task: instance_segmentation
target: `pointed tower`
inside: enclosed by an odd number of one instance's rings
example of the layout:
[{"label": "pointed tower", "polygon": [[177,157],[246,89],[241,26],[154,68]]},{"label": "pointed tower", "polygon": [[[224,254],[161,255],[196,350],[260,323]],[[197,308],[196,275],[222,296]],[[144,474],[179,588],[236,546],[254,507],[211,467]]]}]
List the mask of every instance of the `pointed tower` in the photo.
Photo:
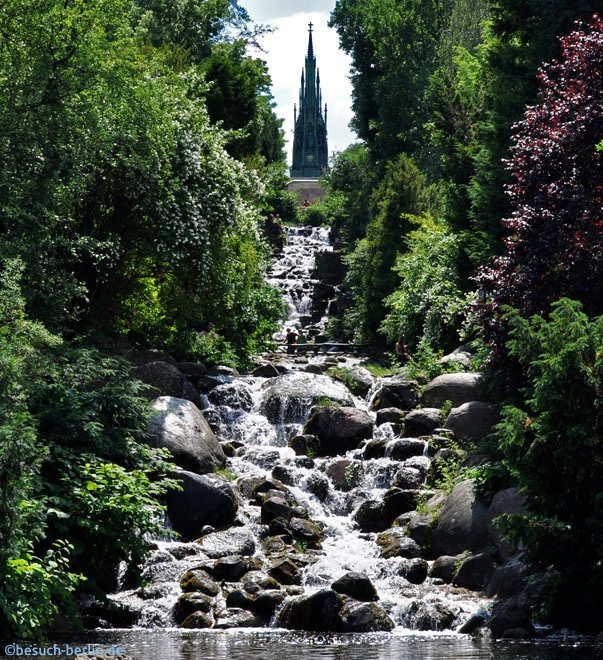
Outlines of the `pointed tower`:
[{"label": "pointed tower", "polygon": [[294,130],[293,155],[291,173],[291,178],[319,178],[328,165],[328,152],[326,123],[327,117],[327,107],[325,103],[323,114],[319,72],[316,66],[316,59],[313,48],[312,30],[313,24],[309,22],[309,34],[307,54],[305,60],[305,69],[302,73],[299,101],[299,106],[294,108]]}]

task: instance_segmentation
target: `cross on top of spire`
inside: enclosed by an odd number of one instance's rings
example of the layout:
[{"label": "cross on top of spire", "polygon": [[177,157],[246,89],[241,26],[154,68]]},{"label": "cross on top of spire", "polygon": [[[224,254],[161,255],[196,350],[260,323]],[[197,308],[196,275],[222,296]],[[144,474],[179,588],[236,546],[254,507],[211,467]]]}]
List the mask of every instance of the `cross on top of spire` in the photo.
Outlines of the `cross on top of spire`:
[{"label": "cross on top of spire", "polygon": [[313,23],[311,22],[310,21],[308,25],[309,27],[309,32],[312,33],[313,31]]}]

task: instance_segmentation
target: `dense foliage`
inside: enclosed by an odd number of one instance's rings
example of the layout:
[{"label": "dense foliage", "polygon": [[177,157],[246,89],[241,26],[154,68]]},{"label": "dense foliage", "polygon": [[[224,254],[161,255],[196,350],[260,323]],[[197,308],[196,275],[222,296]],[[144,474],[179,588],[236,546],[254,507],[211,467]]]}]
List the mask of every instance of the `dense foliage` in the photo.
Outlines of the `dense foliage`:
[{"label": "dense foliage", "polygon": [[526,112],[525,119],[517,124],[508,168],[514,180],[508,191],[514,212],[503,224],[510,234],[505,240],[505,252],[481,271],[480,282],[484,303],[479,309],[482,322],[497,354],[504,350],[505,326],[500,317],[502,304],[513,305],[525,315],[543,311],[562,295],[580,300],[590,315],[603,314],[601,286],[603,279],[603,160],[597,147],[603,138],[603,22],[597,18],[591,25],[564,38],[562,59],[540,71],[540,92],[537,104]]},{"label": "dense foliage", "polygon": [[[591,321],[583,311],[580,303],[564,298],[554,303],[548,319],[536,314],[528,321],[515,309],[507,314],[511,329],[508,347],[511,355],[518,360],[527,372],[527,385],[523,393],[524,404],[505,407],[497,433],[505,464],[527,498],[529,513],[516,517],[513,530],[524,542],[535,560],[542,566],[554,565],[561,573],[566,586],[571,588],[575,598],[588,581],[592,589],[583,591],[584,597],[575,625],[599,625],[600,603],[589,613],[588,597],[600,591],[603,581],[603,521],[600,514],[603,491],[603,315]],[[565,613],[577,603],[562,603]],[[581,574],[580,583],[571,583]]]}]

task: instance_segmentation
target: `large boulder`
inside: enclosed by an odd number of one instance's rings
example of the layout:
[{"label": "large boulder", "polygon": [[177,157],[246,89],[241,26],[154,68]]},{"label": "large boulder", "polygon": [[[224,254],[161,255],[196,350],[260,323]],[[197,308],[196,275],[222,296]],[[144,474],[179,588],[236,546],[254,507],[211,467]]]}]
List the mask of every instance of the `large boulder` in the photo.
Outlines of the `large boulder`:
[{"label": "large boulder", "polygon": [[474,590],[481,590],[485,588],[494,574],[495,566],[489,553],[482,553],[465,558],[462,562],[458,569],[453,581],[454,586],[462,587]]},{"label": "large boulder", "polygon": [[371,402],[371,410],[377,410],[394,407],[404,410],[410,410],[416,407],[419,402],[419,384],[415,381],[409,381],[400,376],[393,376],[382,380],[376,390]]},{"label": "large boulder", "polygon": [[420,558],[421,554],[421,550],[418,544],[410,538],[404,534],[402,530],[398,528],[394,528],[380,534],[377,538],[377,543],[381,549],[381,556],[385,558],[400,557],[407,559],[411,559]]},{"label": "large boulder", "polygon": [[503,538],[503,534],[496,524],[496,519],[503,514],[520,514],[525,512],[526,508],[526,501],[524,496],[520,494],[516,487],[512,487],[497,492],[491,502],[488,511],[489,522],[488,527],[491,538],[497,549],[502,560],[506,561],[517,548]]},{"label": "large boulder", "polygon": [[163,396],[153,400],[151,406],[154,412],[147,425],[147,440],[151,446],[167,448],[173,456],[176,464],[184,469],[194,472],[203,473],[213,472],[216,467],[225,465],[226,457],[219,442],[200,411],[191,401],[168,396]]},{"label": "large boulder", "polygon": [[335,371],[334,376],[337,379],[345,383],[354,394],[364,396],[369,392],[375,381],[375,377],[365,368],[358,366],[354,366],[349,368],[344,369],[343,372]]},{"label": "large boulder", "polygon": [[470,401],[479,401],[483,399],[485,393],[484,380],[482,375],[478,373],[453,373],[439,376],[434,379],[425,387],[422,397],[422,403],[426,406],[436,407],[440,408],[448,401],[452,402],[452,406],[459,406]]},{"label": "large boulder", "polygon": [[395,626],[395,624],[382,607],[378,604],[374,602],[360,602],[350,599],[345,602],[341,611],[341,630],[346,633],[386,632],[390,632]]},{"label": "large boulder", "polygon": [[523,604],[516,598],[505,600],[501,600],[494,603],[492,610],[492,615],[489,622],[489,626],[493,636],[497,638],[501,637],[509,630],[522,629],[526,631],[530,634],[534,634],[534,629],[531,620],[531,614],[527,606]]},{"label": "large boulder", "polygon": [[413,438],[398,438],[389,442],[386,447],[385,456],[397,461],[404,461],[409,458],[416,456],[421,456],[425,453],[426,445],[424,441]]},{"label": "large boulder", "polygon": [[244,527],[233,527],[233,528],[212,533],[206,535],[197,540],[197,542],[204,554],[213,559],[221,558],[231,555],[253,555],[256,548],[256,543],[253,535],[250,530]]},{"label": "large boulder", "polygon": [[262,389],[261,410],[272,423],[303,423],[311,407],[322,400],[327,400],[345,406],[353,405],[352,395],[344,385],[326,376],[300,372],[292,372],[266,381],[263,385]]},{"label": "large boulder", "polygon": [[189,380],[180,372],[176,366],[163,361],[157,361],[140,365],[135,367],[130,370],[130,376],[145,383],[148,387],[143,389],[141,393],[148,398],[152,399],[158,396],[166,396],[189,400],[197,405],[201,403],[197,392]]},{"label": "large boulder", "polygon": [[178,471],[174,476],[182,485],[182,491],[170,491],[167,496],[168,516],[172,524],[173,529],[177,532],[186,540],[192,540],[199,537],[204,526],[210,525],[216,528],[223,528],[233,524],[238,510],[238,502],[235,494],[229,483],[216,475],[200,475],[185,471]]},{"label": "large boulder", "polygon": [[432,538],[432,550],[435,556],[446,555],[455,555],[467,550],[474,552],[480,551],[487,545],[489,536],[488,531],[489,518],[487,508],[478,496],[474,480],[465,480],[455,486],[449,496],[434,528]]},{"label": "large boulder", "polygon": [[407,414],[404,420],[404,432],[406,436],[414,437],[418,437],[431,434],[436,428],[441,427],[442,415],[439,408],[422,408],[414,410]]},{"label": "large boulder", "polygon": [[164,362],[172,365],[176,365],[176,359],[169,354],[159,350],[143,350],[131,349],[124,355],[125,359],[136,365],[145,365],[154,362]]},{"label": "large boulder", "polygon": [[454,408],[450,412],[443,427],[452,430],[457,438],[466,439],[479,440],[486,437],[492,430],[499,419],[497,410],[490,404],[478,401],[471,401]]},{"label": "large boulder", "polygon": [[330,587],[338,593],[346,595],[359,601],[375,601],[379,599],[376,589],[368,577],[363,574],[355,572],[348,572],[336,580]]},{"label": "large boulder", "polygon": [[321,632],[340,631],[342,626],[340,613],[344,602],[344,597],[331,589],[322,589],[308,596],[304,595],[287,602],[279,613],[277,623],[281,626],[289,629]]},{"label": "large boulder", "polygon": [[349,450],[357,448],[362,441],[371,437],[373,429],[373,422],[370,416],[365,412],[349,406],[342,407],[334,406],[325,406],[317,409],[305,425],[303,434],[311,434],[317,436],[320,442],[320,454],[324,456],[331,456],[344,454]]}]

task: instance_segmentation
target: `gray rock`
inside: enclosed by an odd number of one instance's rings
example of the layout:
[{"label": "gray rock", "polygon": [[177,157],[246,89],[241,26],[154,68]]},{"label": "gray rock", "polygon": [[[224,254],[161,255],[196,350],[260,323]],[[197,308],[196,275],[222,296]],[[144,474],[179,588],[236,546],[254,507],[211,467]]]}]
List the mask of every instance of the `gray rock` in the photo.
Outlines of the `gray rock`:
[{"label": "gray rock", "polygon": [[376,589],[368,577],[363,574],[355,572],[348,572],[332,583],[331,588],[337,593],[349,596],[358,601],[375,601],[379,599]]},{"label": "gray rock", "polygon": [[207,370],[206,366],[200,363],[190,362],[178,362],[176,366],[187,378],[192,379],[197,379],[202,377],[206,375]]},{"label": "gray rock", "polygon": [[326,474],[331,480],[335,488],[339,490],[348,491],[357,486],[361,477],[363,465],[361,461],[346,459],[338,459],[329,463],[326,470]]},{"label": "gray rock", "polygon": [[400,376],[389,377],[382,380],[373,397],[371,404],[371,410],[379,410],[383,408],[390,408],[394,407],[404,410],[411,410],[417,406],[419,402],[419,384],[415,381],[409,381]]},{"label": "gray rock", "polygon": [[196,405],[200,405],[200,399],[198,393],[188,379],[172,364],[161,361],[157,361],[134,367],[130,371],[130,376],[145,383],[148,387],[143,389],[141,394],[150,399],[166,396],[189,400]]},{"label": "gray rock", "polygon": [[488,553],[482,553],[469,557],[463,560],[453,580],[453,585],[474,590],[482,590],[488,584],[494,573],[495,567],[491,557]]},{"label": "gray rock", "polygon": [[344,603],[340,613],[342,632],[347,633],[390,632],[396,625],[380,605],[374,602],[357,602],[353,600],[349,600]]},{"label": "gray rock", "polygon": [[335,378],[343,381],[353,393],[359,396],[364,396],[369,392],[375,381],[374,376],[367,370],[359,366],[352,366],[354,367],[344,369],[344,373],[341,377],[335,376]]},{"label": "gray rock", "polygon": [[398,408],[392,407],[388,408],[382,408],[377,411],[375,425],[379,426],[385,423],[389,423],[393,425],[397,428],[401,428],[406,412]]},{"label": "gray rock", "polygon": [[208,394],[208,398],[211,403],[216,406],[226,406],[235,410],[242,410],[250,413],[253,407],[253,402],[251,394],[247,384],[242,381],[233,380],[233,382],[221,384],[212,389]]},{"label": "gray rock", "polygon": [[399,574],[412,584],[422,584],[427,578],[429,571],[429,564],[423,559],[419,558],[407,559],[402,563],[399,570]]},{"label": "gray rock", "polygon": [[390,525],[383,515],[382,503],[371,500],[362,502],[353,515],[354,520],[362,532],[378,532],[386,530]]},{"label": "gray rock", "polygon": [[444,427],[452,430],[457,438],[464,439],[480,440],[492,432],[494,426],[499,420],[499,416],[497,410],[490,404],[478,401],[471,401],[452,409],[447,418]]},{"label": "gray rock", "polygon": [[442,416],[441,412],[439,408],[422,408],[409,412],[404,419],[404,435],[411,437],[418,437],[431,434],[437,428],[441,426]]},{"label": "gray rock", "polygon": [[205,629],[213,627],[215,622],[212,614],[201,611],[196,611],[191,614],[182,622],[181,627],[187,629]]},{"label": "gray rock", "polygon": [[485,625],[487,620],[487,616],[483,613],[479,612],[471,615],[470,618],[456,631],[460,634],[474,634],[477,630]]},{"label": "gray rock", "polygon": [[211,612],[213,600],[210,596],[199,592],[191,592],[180,595],[173,609],[173,615],[176,622],[180,624],[190,615],[195,612],[200,612],[207,613]]},{"label": "gray rock", "polygon": [[509,559],[503,566],[496,568],[486,589],[486,595],[490,597],[497,596],[500,598],[507,598],[519,594],[526,587],[529,574],[529,569],[518,557]]},{"label": "gray rock", "polygon": [[235,377],[239,375],[239,372],[234,368],[222,365],[215,365],[207,368],[207,375],[212,376],[222,376]]},{"label": "gray rock", "polygon": [[255,552],[256,546],[254,537],[250,530],[244,527],[235,527],[230,529],[216,532],[206,535],[195,541],[209,558],[216,559],[235,554],[238,555],[251,555]]},{"label": "gray rock", "polygon": [[423,391],[422,399],[423,405],[440,408],[448,401],[452,402],[452,406],[459,406],[466,402],[483,400],[485,392],[483,375],[477,373],[455,373],[451,374],[445,374],[437,377],[428,384]]},{"label": "gray rock", "polygon": [[350,450],[358,447],[362,441],[371,437],[373,429],[373,421],[367,413],[350,406],[341,407],[333,406],[327,406],[317,409],[307,422],[304,428],[304,434],[312,434],[318,437],[320,444],[320,454],[324,456],[331,456],[343,454]]},{"label": "gray rock", "polygon": [[270,378],[278,377],[280,374],[277,368],[271,363],[266,363],[268,364],[259,365],[251,372],[253,376],[257,377]]},{"label": "gray rock", "polygon": [[518,514],[525,513],[526,509],[526,501],[524,496],[520,494],[517,488],[513,487],[497,492],[494,496],[488,510],[488,530],[491,538],[498,550],[500,558],[504,561],[510,557],[517,549],[514,545],[503,539],[503,534],[496,524],[496,519],[503,514]]},{"label": "gray rock", "polygon": [[293,507],[291,505],[284,497],[275,496],[268,497],[261,505],[261,520],[262,524],[268,524],[276,518],[281,518],[288,522],[291,519],[294,513]]},{"label": "gray rock", "polygon": [[477,552],[483,549],[488,543],[488,510],[477,495],[475,483],[473,480],[465,480],[455,486],[450,494],[433,530],[432,543],[432,549],[435,556],[446,555],[455,555],[467,550]]},{"label": "gray rock", "polygon": [[442,357],[438,361],[438,363],[443,365],[456,364],[466,369],[470,369],[473,355],[462,347]]},{"label": "gray rock", "polygon": [[183,491],[171,491],[166,495],[168,515],[174,529],[186,540],[192,540],[199,537],[204,525],[211,525],[217,528],[226,527],[233,524],[238,510],[238,504],[236,496],[230,484],[216,475],[200,475],[185,471],[180,471],[174,474],[174,478],[181,482]]},{"label": "gray rock", "polygon": [[411,627],[415,629],[425,631],[429,630],[434,631],[443,631],[452,627],[457,615],[457,608],[453,605],[436,597],[428,597],[423,599],[413,601],[408,610],[407,614],[407,618]]},{"label": "gray rock", "polygon": [[253,560],[248,557],[243,557],[239,555],[231,555],[231,556],[220,558],[206,568],[216,580],[237,581],[248,572],[257,568]]},{"label": "gray rock", "polygon": [[390,525],[394,520],[400,515],[415,509],[418,501],[418,492],[414,490],[404,490],[394,487],[386,491],[383,496],[382,507],[383,515]]},{"label": "gray rock", "polygon": [[531,617],[529,609],[525,606],[519,603],[514,599],[508,599],[495,602],[492,609],[492,615],[489,623],[489,627],[494,637],[502,637],[506,631],[513,629],[521,628],[527,631],[530,635],[534,635],[534,629],[531,622]]},{"label": "gray rock", "polygon": [[437,558],[433,563],[430,570],[430,577],[439,579],[448,584],[452,583],[453,580],[464,557],[463,555],[457,556],[450,556],[444,555]]},{"label": "gray rock", "polygon": [[380,534],[377,538],[377,543],[381,549],[381,556],[385,558],[400,557],[408,559],[420,558],[421,554],[421,549],[417,543],[405,535],[402,530],[394,528]]},{"label": "gray rock", "polygon": [[180,581],[180,586],[183,592],[200,592],[210,597],[214,597],[218,595],[220,591],[218,584],[213,580],[205,570],[197,569],[192,569],[183,574]]},{"label": "gray rock", "polygon": [[421,472],[415,468],[407,467],[401,467],[395,474],[392,481],[392,485],[402,489],[417,489],[423,484],[423,478]]},{"label": "gray rock", "polygon": [[340,631],[342,627],[341,612],[345,598],[330,589],[322,589],[308,596],[304,595],[296,598],[285,603],[277,618],[277,624],[288,629],[323,632],[332,631]]},{"label": "gray rock", "polygon": [[216,629],[225,629],[255,627],[263,626],[265,622],[262,617],[246,610],[239,608],[228,608],[220,612],[213,627]]},{"label": "gray rock", "polygon": [[421,456],[425,453],[426,444],[424,441],[411,438],[399,438],[389,442],[386,447],[385,456],[393,460],[402,461],[414,456]]},{"label": "gray rock", "polygon": [[275,579],[279,583],[285,585],[293,585],[300,584],[301,580],[301,573],[299,568],[296,563],[286,556],[285,558],[278,559],[273,562],[268,570],[269,576]]},{"label": "gray rock", "polygon": [[200,473],[208,473],[225,464],[226,457],[218,440],[198,408],[190,401],[178,398],[164,396],[153,400],[151,406],[154,412],[147,425],[147,440],[151,446],[167,448],[172,454],[177,465],[187,470]]},{"label": "gray rock", "polygon": [[261,407],[262,411],[272,423],[303,423],[311,407],[319,401],[327,399],[344,406],[353,406],[353,399],[348,389],[342,384],[324,375],[318,375],[301,372],[292,372],[266,381],[263,385]]},{"label": "gray rock", "polygon": [[315,435],[307,434],[300,434],[290,438],[288,442],[289,446],[293,449],[296,454],[302,456],[318,456],[320,449],[320,442]]},{"label": "gray rock", "polygon": [[312,472],[306,479],[305,485],[307,490],[314,495],[321,501],[325,501],[329,495],[329,483],[327,478],[323,475],[317,472]]}]

